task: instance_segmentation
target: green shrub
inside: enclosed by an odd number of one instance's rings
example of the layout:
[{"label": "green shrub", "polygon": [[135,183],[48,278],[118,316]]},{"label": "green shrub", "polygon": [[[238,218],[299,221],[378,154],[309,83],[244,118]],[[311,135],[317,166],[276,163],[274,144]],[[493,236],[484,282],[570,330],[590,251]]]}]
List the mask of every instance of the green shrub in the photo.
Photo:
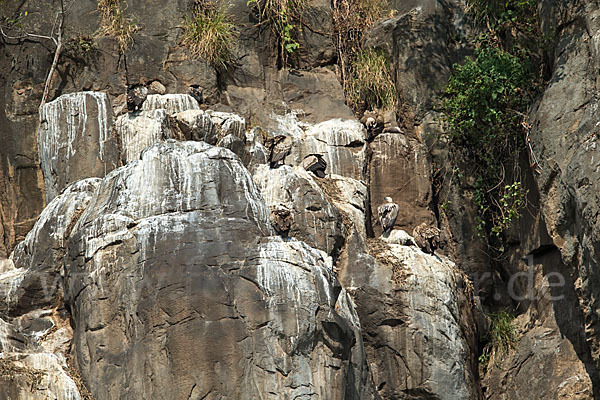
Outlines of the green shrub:
[{"label": "green shrub", "polygon": [[489,315],[490,328],[486,338],[487,342],[479,359],[480,363],[486,364],[490,361],[495,361],[497,357],[501,357],[509,352],[509,350],[514,347],[518,339],[517,332],[513,325],[514,317],[512,314],[506,311],[501,311]]},{"label": "green shrub", "polygon": [[98,0],[97,8],[101,15],[102,19],[101,26],[99,32],[101,34],[115,37],[118,43],[120,52],[123,53],[128,49],[133,42],[133,35],[141,28],[125,15],[126,5],[123,5],[120,0]]},{"label": "green shrub", "polygon": [[210,63],[215,67],[223,68],[227,68],[230,64],[232,60],[232,49],[235,38],[235,25],[233,24],[226,5],[223,1],[212,2],[205,2],[193,11],[193,15],[185,17],[184,33],[182,43],[189,48],[193,55],[204,59]]},{"label": "green shrub", "polygon": [[532,98],[533,77],[526,58],[513,55],[496,47],[484,44],[475,54],[475,58],[470,58],[462,65],[456,65],[445,90],[446,98],[443,102],[442,109],[448,124],[447,135],[453,157],[467,164],[475,180],[473,184],[474,192],[474,201],[479,212],[478,229],[481,236],[485,236],[487,230],[496,236],[501,235],[519,215],[520,210],[525,204],[526,191],[522,187],[517,167],[510,170],[510,163],[517,160],[516,156],[525,146],[522,125],[527,107]]},{"label": "green shrub", "polygon": [[391,75],[388,61],[383,51],[372,49],[367,49],[360,52],[353,61],[351,66],[352,76],[346,92],[346,97],[351,106],[356,110],[360,110],[380,108],[385,110],[395,107],[397,100],[396,89]]}]

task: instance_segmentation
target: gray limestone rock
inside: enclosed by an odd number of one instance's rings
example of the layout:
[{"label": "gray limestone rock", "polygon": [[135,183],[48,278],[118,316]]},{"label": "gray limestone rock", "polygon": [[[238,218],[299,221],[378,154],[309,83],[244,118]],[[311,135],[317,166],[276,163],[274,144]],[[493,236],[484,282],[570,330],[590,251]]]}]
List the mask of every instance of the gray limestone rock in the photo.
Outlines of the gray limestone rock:
[{"label": "gray limestone rock", "polygon": [[103,180],[71,233],[66,259],[65,296],[73,314],[74,337],[73,348],[80,374],[96,398],[180,398],[214,396],[252,398],[269,393],[275,398],[287,392],[291,397],[368,399],[375,396],[367,374],[358,320],[350,300],[335,278],[330,257],[302,242],[271,237],[267,207],[240,160],[230,151],[203,143],[167,141],[150,147],[140,159],[112,172]]},{"label": "gray limestone rock", "polygon": [[95,92],[80,92],[64,95],[55,100],[44,105],[40,114],[40,124],[37,135],[38,150],[43,173],[46,196],[46,201],[49,202],[71,183],[81,179],[92,177],[103,177],[119,165],[119,157],[116,138],[113,128],[112,108],[105,93]]},{"label": "gray limestone rock", "polygon": [[34,310],[41,307],[50,307],[62,304],[63,289],[62,285],[63,275],[62,263],[70,233],[92,197],[94,191],[100,183],[100,178],[90,178],[73,183],[68,187],[45,208],[35,225],[23,242],[18,244],[10,259],[12,268],[0,275],[0,312],[10,315],[20,315]]},{"label": "gray limestone rock", "polygon": [[380,242],[375,245],[371,242],[369,246],[375,258],[364,254],[360,262],[350,263],[342,273],[341,280],[354,298],[361,321],[366,350],[373,379],[379,394],[384,398],[478,399],[481,395],[476,384],[476,372],[472,346],[474,342],[474,322],[463,312],[471,307],[463,296],[462,275],[448,259],[425,254],[415,247]]},{"label": "gray limestone rock", "polygon": [[326,174],[335,174],[364,181],[365,177],[364,167],[366,159],[366,131],[363,125],[355,119],[332,119],[314,125],[299,121],[295,113],[290,113],[283,116],[275,116],[278,126],[277,130],[293,138],[293,146],[289,155],[284,162],[289,165],[300,165],[306,155],[317,153],[322,155],[327,164]]},{"label": "gray limestone rock", "polygon": [[369,166],[370,180],[371,218],[370,222],[376,237],[380,235],[382,230],[377,218],[377,207],[384,203],[384,197],[391,197],[399,206],[399,214],[394,225],[411,233],[414,227],[424,222],[431,224],[436,220],[431,207],[432,196],[431,167],[426,146],[417,140],[400,133],[384,133],[377,136],[369,145],[371,154]]},{"label": "gray limestone rock", "polygon": [[254,181],[261,192],[263,198],[268,206],[284,205],[291,210],[294,220],[289,236],[303,241],[313,247],[324,251],[336,258],[344,241],[345,230],[340,214],[336,208],[332,206],[320,187],[310,173],[299,167],[283,166],[273,169],[266,165],[260,165],[256,170],[253,176]]},{"label": "gray limestone rock", "polygon": [[188,110],[175,114],[173,128],[178,132],[177,136],[185,140],[203,141],[212,145],[216,144],[219,137],[217,128],[208,114],[201,110]]},{"label": "gray limestone rock", "polygon": [[139,159],[142,152],[152,145],[168,138],[173,138],[173,132],[166,109],[154,109],[156,110],[143,111],[132,113],[127,113],[118,117],[115,124],[115,128],[121,144],[121,158],[123,164]]},{"label": "gray limestone rock", "polygon": [[199,104],[194,98],[187,94],[168,94],[162,95],[156,94],[152,94],[147,97],[142,106],[141,110],[145,111],[161,109],[165,109],[169,115],[174,114],[188,110],[199,110]]}]

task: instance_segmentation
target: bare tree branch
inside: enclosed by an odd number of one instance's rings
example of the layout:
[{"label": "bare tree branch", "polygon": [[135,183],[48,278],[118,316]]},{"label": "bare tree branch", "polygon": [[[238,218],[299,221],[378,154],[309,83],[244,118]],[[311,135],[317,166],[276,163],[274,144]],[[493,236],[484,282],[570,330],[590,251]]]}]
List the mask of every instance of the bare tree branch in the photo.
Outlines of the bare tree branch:
[{"label": "bare tree branch", "polygon": [[[58,24],[56,44],[56,49],[54,55],[53,61],[46,80],[42,97],[41,102],[39,107],[40,115],[43,107],[47,100],[52,81],[53,76],[62,50],[62,44],[63,26],[65,17],[64,0],[61,0],[61,9],[57,15]],[[54,31],[54,26],[53,28],[52,35]]]},{"label": "bare tree branch", "polygon": [[20,36],[11,36],[5,33],[2,26],[0,24],[0,33],[4,38],[12,40],[20,40],[28,38],[37,38],[42,39],[51,40],[56,44],[54,45],[58,45],[57,41],[54,37],[50,36],[35,34],[29,33],[25,33]]}]

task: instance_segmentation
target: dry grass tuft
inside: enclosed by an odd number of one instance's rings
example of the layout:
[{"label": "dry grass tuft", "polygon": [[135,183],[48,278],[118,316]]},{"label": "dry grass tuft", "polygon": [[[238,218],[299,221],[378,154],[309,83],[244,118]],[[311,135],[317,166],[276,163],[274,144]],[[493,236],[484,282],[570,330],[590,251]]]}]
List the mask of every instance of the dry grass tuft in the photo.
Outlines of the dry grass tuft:
[{"label": "dry grass tuft", "polygon": [[288,55],[297,51],[300,46],[298,42],[298,33],[302,28],[302,15],[307,5],[308,0],[248,0],[246,4],[255,6],[258,12],[260,24],[266,24],[278,39],[280,61],[283,66],[287,64]]},{"label": "dry grass tuft", "polygon": [[375,49],[366,49],[359,53],[351,64],[352,78],[347,86],[346,95],[349,103],[355,110],[376,109],[389,110],[395,108],[398,97],[387,59],[383,52]]},{"label": "dry grass tuft", "polygon": [[389,9],[389,5],[387,0],[333,0],[333,14],[334,26],[339,63],[341,68],[341,77],[344,89],[348,93],[354,70],[353,62],[355,58],[362,50],[363,36],[376,21],[386,16]]},{"label": "dry grass tuft", "polygon": [[195,7],[191,16],[186,16],[182,44],[188,47],[194,56],[204,59],[215,67],[222,68],[226,68],[232,63],[232,54],[233,44],[236,38],[235,27],[228,12],[228,5],[223,1],[217,1],[213,2],[203,2]]},{"label": "dry grass tuft", "polygon": [[97,8],[101,15],[102,21],[99,34],[115,37],[118,43],[120,52],[123,53],[128,50],[133,42],[133,35],[141,28],[125,15],[126,6],[122,6],[120,0],[98,0],[98,4]]},{"label": "dry grass tuft", "polygon": [[72,359],[69,357],[67,357],[67,374],[69,375],[76,385],[80,394],[82,400],[94,400],[94,397],[88,389],[80,375],[78,370],[74,367]]}]

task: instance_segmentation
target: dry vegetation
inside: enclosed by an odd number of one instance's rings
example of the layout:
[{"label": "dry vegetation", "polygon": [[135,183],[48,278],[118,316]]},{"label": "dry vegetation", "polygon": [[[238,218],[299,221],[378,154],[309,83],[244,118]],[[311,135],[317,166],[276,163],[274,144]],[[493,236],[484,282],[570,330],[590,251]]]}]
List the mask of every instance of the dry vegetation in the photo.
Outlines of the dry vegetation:
[{"label": "dry vegetation", "polygon": [[369,254],[379,262],[386,265],[392,269],[392,281],[397,284],[401,284],[410,275],[406,269],[403,261],[395,255],[389,245],[385,242],[378,238],[369,238],[367,241],[367,249]]},{"label": "dry vegetation", "polygon": [[204,2],[196,2],[191,15],[185,16],[184,33],[182,44],[189,48],[193,56],[204,59],[216,68],[226,68],[232,63],[232,49],[236,36],[235,31],[235,27],[228,12],[228,6],[224,1]]},{"label": "dry vegetation", "polygon": [[69,356],[67,359],[67,372],[76,385],[82,400],[94,400],[94,397],[88,389],[80,375],[78,370],[74,367],[72,359]]},{"label": "dry vegetation", "polygon": [[0,358],[0,377],[13,381],[26,381],[30,382],[32,391],[36,389],[39,385],[44,377],[44,373],[41,371],[27,366],[23,367],[14,364],[19,360],[9,360],[5,358]]},{"label": "dry vegetation", "polygon": [[121,4],[120,0],[98,0],[98,4],[97,8],[101,16],[102,20],[100,29],[98,33],[103,35],[115,37],[118,43],[120,52],[123,53],[128,50],[133,42],[133,34],[141,28],[128,17],[125,14],[126,7]]},{"label": "dry vegetation", "polygon": [[[361,111],[356,108],[357,98],[362,94],[357,94],[356,89],[372,86],[368,81],[380,83],[379,77],[375,79],[368,77],[367,81],[361,82],[367,75],[358,71],[362,64],[374,64],[381,63],[381,58],[372,58],[370,53],[365,53],[362,46],[364,33],[378,20],[386,15],[389,6],[387,0],[333,0],[333,16],[338,58],[341,69],[341,77],[345,92],[351,106],[357,111]],[[390,80],[384,81],[388,87],[394,83]],[[374,97],[363,92],[362,97]],[[385,92],[385,88],[379,88],[378,93]]]},{"label": "dry vegetation", "polygon": [[389,64],[384,53],[375,49],[365,49],[358,54],[351,64],[352,77],[347,86],[346,93],[346,97],[349,103],[354,110],[378,109],[385,110],[393,109],[397,104],[397,95],[395,86],[390,71]]}]

